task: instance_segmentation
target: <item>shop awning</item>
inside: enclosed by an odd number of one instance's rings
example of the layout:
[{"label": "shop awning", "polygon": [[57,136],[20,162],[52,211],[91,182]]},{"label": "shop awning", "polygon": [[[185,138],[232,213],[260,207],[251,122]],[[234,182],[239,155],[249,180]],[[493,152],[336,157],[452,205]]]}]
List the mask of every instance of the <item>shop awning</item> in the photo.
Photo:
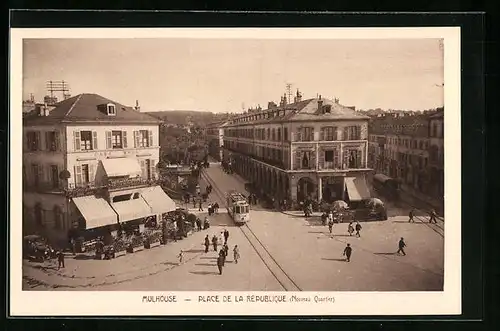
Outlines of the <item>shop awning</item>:
[{"label": "shop awning", "polygon": [[141,194],[143,198],[150,207],[153,213],[157,214],[160,213],[164,213],[176,210],[175,202],[166,194],[160,186],[153,186],[155,187],[150,187],[143,190]]},{"label": "shop awning", "polygon": [[118,219],[120,222],[124,222],[137,219],[144,218],[150,216],[154,214],[151,209],[146,203],[143,198],[139,196],[138,198],[120,202],[112,203],[111,205],[114,210],[118,215]]},{"label": "shop awning", "polygon": [[140,176],[142,173],[141,168],[139,163],[136,159],[128,158],[117,158],[115,159],[105,159],[101,160],[103,166],[107,176],[110,177],[115,177],[128,176],[133,177]]},{"label": "shop awning", "polygon": [[370,192],[366,183],[365,179],[362,177],[356,178],[358,177],[346,177],[345,180],[347,191],[350,201],[359,201],[370,198]]},{"label": "shop awning", "polygon": [[118,219],[116,214],[107,201],[102,198],[97,198],[94,196],[86,196],[82,197],[76,197],[72,199],[78,209],[84,218],[86,222],[86,229],[90,229],[109,225],[116,224]]}]

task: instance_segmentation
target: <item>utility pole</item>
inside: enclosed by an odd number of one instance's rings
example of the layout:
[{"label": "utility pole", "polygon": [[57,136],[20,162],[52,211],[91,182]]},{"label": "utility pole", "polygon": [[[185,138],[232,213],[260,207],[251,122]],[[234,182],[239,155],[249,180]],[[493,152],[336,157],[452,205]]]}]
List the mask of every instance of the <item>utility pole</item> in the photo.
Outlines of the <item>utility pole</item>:
[{"label": "utility pole", "polygon": [[69,83],[63,80],[59,81],[53,81],[51,80],[47,82],[46,86],[47,90],[50,94],[50,98],[54,100],[54,92],[62,92],[63,98],[64,99],[66,99],[70,97],[69,90]]}]

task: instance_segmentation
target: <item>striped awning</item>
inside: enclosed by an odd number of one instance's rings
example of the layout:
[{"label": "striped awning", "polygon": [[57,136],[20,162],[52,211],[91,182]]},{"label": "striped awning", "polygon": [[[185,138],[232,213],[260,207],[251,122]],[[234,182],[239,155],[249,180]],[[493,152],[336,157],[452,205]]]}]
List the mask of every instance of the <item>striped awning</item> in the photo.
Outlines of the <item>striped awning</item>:
[{"label": "striped awning", "polygon": [[85,220],[86,224],[86,229],[89,229],[101,227],[113,224],[116,224],[118,219],[116,214],[107,201],[102,198],[98,198],[94,196],[84,196],[82,197],[76,197],[72,199],[73,201]]},{"label": "striped awning", "polygon": [[371,198],[370,197],[370,192],[367,185],[364,177],[346,177],[345,182],[350,202],[351,201],[359,201]]},{"label": "striped awning", "polygon": [[133,177],[140,176],[142,173],[140,165],[137,159],[127,158],[117,158],[113,159],[105,159],[101,160],[103,166],[107,176],[110,177],[121,177],[126,176]]},{"label": "striped awning", "polygon": [[150,207],[153,213],[164,213],[176,210],[175,202],[166,194],[160,186],[152,186],[154,187],[149,187],[145,189],[141,192],[142,197]]},{"label": "striped awning", "polygon": [[125,222],[129,221],[143,218],[154,215],[151,209],[146,203],[142,197],[138,196],[137,198],[125,201],[117,202],[112,203],[111,206],[118,215],[118,220],[121,222]]}]

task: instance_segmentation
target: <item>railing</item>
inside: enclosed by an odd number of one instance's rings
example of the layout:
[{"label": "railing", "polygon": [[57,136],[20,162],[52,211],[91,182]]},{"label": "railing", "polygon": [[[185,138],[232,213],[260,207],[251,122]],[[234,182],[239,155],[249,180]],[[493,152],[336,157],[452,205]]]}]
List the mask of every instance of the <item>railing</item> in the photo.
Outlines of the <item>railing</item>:
[{"label": "railing", "polygon": [[158,181],[155,179],[133,178],[128,178],[130,179],[110,180],[107,185],[108,189],[118,189],[131,187],[144,186],[153,186],[158,184]]}]

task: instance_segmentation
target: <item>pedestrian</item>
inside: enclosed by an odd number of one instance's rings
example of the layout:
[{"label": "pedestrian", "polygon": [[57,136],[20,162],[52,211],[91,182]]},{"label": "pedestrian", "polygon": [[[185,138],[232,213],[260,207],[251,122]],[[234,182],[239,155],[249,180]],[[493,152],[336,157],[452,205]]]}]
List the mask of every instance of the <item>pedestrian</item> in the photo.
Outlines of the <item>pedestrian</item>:
[{"label": "pedestrian", "polygon": [[404,248],[407,246],[405,242],[404,243],[404,239],[402,236],[398,244],[399,247],[397,253],[398,254],[402,253],[405,257],[406,256],[406,252],[405,254]]},{"label": "pedestrian", "polygon": [[329,231],[331,235],[332,233],[333,227],[334,221],[333,223],[333,219],[330,219],[328,225]]},{"label": "pedestrian", "polygon": [[224,266],[223,256],[221,255],[220,254],[217,260],[217,264],[220,276],[221,275],[222,275],[223,266]]},{"label": "pedestrian", "polygon": [[208,210],[208,215],[211,216],[212,214],[212,205],[213,204],[209,203],[207,208]]},{"label": "pedestrian", "polygon": [[204,243],[205,247],[205,253],[208,253],[209,250],[210,242],[208,235],[206,235]]},{"label": "pedestrian", "polygon": [[226,249],[222,248],[221,249],[219,252],[219,257],[222,257],[222,264],[223,266],[225,265],[226,257],[225,250]]},{"label": "pedestrian", "polygon": [[198,211],[203,211],[202,204],[202,199],[200,199],[199,202],[199,206]]},{"label": "pedestrian", "polygon": [[197,218],[196,220],[196,224],[198,231],[201,231],[202,229],[202,224],[200,218]]},{"label": "pedestrian", "polygon": [[179,262],[179,264],[182,263],[183,259],[183,250],[181,250],[178,256]]},{"label": "pedestrian", "polygon": [[354,231],[354,228],[352,224],[354,223],[351,221],[348,226],[348,230],[349,236],[353,236],[352,235]]},{"label": "pedestrian", "polygon": [[225,257],[227,257],[229,249],[228,245],[226,244],[224,244],[223,247],[223,249]]},{"label": "pedestrian", "polygon": [[65,266],[64,253],[60,250],[59,249],[57,253],[58,263],[58,271],[61,267],[64,268],[65,268]]},{"label": "pedestrian", "polygon": [[236,244],[233,250],[234,260],[237,265],[238,261],[238,260],[240,257],[239,249],[237,245]]},{"label": "pedestrian", "polygon": [[344,250],[343,255],[344,256],[346,256],[346,262],[350,262],[350,258],[352,253],[352,248],[351,248],[349,243],[347,243],[347,245]]},{"label": "pedestrian", "polygon": [[414,209],[411,209],[409,213],[409,218],[408,222],[414,222]]},{"label": "pedestrian", "polygon": [[434,209],[432,209],[430,213],[429,223],[437,223],[436,218],[436,213]]},{"label": "pedestrian", "polygon": [[203,228],[204,229],[206,230],[207,229],[210,227],[210,223],[207,217],[206,217],[204,221]]},{"label": "pedestrian", "polygon": [[360,221],[356,221],[356,225],[355,227],[356,233],[356,235],[359,239],[360,235],[360,232],[362,228],[362,227],[359,222]]},{"label": "pedestrian", "polygon": [[325,211],[321,216],[322,225],[327,225],[327,222],[328,216]]},{"label": "pedestrian", "polygon": [[196,199],[193,195],[192,202],[193,200],[193,208],[196,208]]},{"label": "pedestrian", "polygon": [[224,243],[227,244],[229,236],[229,231],[226,229],[225,229],[223,234],[224,236]]},{"label": "pedestrian", "polygon": [[217,251],[218,239],[216,235],[214,235],[212,239],[213,248],[216,253]]}]

